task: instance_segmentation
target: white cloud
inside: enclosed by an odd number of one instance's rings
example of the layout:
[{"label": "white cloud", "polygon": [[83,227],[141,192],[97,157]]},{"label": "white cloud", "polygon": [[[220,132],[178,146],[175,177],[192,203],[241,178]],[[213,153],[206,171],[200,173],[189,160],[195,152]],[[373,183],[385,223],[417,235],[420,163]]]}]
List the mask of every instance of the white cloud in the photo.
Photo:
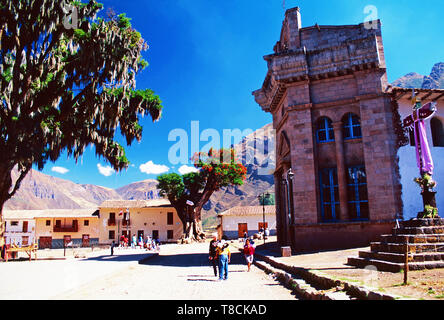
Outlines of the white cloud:
[{"label": "white cloud", "polygon": [[56,172],[61,174],[65,174],[69,172],[69,170],[63,167],[59,167],[55,166],[51,168],[51,171]]},{"label": "white cloud", "polygon": [[111,166],[103,166],[99,163],[98,165],[97,163],[97,167],[100,173],[101,174],[107,177],[112,175],[115,171],[114,170]]},{"label": "white cloud", "polygon": [[197,168],[185,165],[182,165],[178,170],[179,173],[183,175],[186,174],[193,172],[197,172],[198,170]]},{"label": "white cloud", "polygon": [[168,167],[164,165],[159,165],[155,164],[151,161],[141,165],[140,166],[139,168],[141,172],[148,174],[160,174],[168,172],[170,170],[169,167]]}]

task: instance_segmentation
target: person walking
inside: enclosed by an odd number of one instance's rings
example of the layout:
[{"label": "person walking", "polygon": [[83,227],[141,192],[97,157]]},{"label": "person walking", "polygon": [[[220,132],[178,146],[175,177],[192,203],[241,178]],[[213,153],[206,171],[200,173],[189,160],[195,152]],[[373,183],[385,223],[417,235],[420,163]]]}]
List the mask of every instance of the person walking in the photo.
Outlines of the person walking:
[{"label": "person walking", "polygon": [[216,235],[213,235],[213,239],[210,241],[209,250],[209,259],[212,264],[214,272],[214,275],[217,277],[218,260],[217,255],[217,248],[218,244],[217,237]]},{"label": "person walking", "polygon": [[125,245],[125,236],[122,234],[120,237],[120,246],[122,249]]},{"label": "person walking", "polygon": [[115,241],[112,241],[111,248],[110,247],[111,251],[111,255],[112,257],[114,253]]},{"label": "person walking", "polygon": [[227,280],[228,278],[228,265],[230,262],[231,257],[231,253],[229,248],[229,244],[224,240],[222,240],[217,249],[218,254],[219,266],[219,280]]},{"label": "person walking", "polygon": [[132,243],[131,247],[134,249],[136,248],[137,244],[137,239],[135,235],[133,235],[132,238]]},{"label": "person walking", "polygon": [[249,239],[247,239],[243,250],[244,254],[247,264],[248,268],[248,272],[250,272],[251,264],[252,264],[254,259],[254,255],[255,249],[253,245],[251,244]]}]

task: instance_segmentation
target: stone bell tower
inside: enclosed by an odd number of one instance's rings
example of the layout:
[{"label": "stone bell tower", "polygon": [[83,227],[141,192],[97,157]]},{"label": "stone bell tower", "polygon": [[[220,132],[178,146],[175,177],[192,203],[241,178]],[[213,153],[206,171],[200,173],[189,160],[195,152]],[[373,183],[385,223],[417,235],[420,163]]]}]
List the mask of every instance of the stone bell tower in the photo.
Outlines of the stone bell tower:
[{"label": "stone bell tower", "polygon": [[380,20],[374,21],[370,24],[332,26],[318,25],[302,28],[300,9],[296,7],[286,11],[279,40],[274,47],[274,53],[264,56],[268,69],[262,87],[252,94],[264,111],[272,114],[277,146],[275,179],[278,240],[282,245],[290,245],[297,251],[348,247],[366,245],[378,235],[391,230],[396,215],[400,215],[402,211],[399,177],[396,154],[396,138],[393,128],[393,112],[390,97],[386,94],[387,78]]}]

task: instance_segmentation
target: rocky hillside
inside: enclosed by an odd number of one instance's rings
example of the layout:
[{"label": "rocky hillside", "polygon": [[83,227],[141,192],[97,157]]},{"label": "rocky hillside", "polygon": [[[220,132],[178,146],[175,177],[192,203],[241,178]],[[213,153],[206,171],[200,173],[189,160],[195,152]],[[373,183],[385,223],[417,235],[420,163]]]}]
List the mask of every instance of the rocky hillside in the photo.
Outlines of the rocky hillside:
[{"label": "rocky hillside", "polygon": [[424,76],[414,72],[409,73],[393,82],[392,85],[395,86],[409,88],[436,89],[444,88],[444,62],[441,62],[434,65],[431,72],[429,76]]},{"label": "rocky hillside", "polygon": [[[146,180],[125,186],[116,190],[99,186],[87,184],[81,185],[68,180],[54,177],[32,170],[23,181],[20,188],[14,197],[5,204],[5,209],[68,209],[87,208],[94,207],[106,200],[116,200],[121,199],[125,200],[138,199],[150,199],[157,198],[156,181],[152,180]],[[17,178],[16,174],[13,176],[14,182]]]}]

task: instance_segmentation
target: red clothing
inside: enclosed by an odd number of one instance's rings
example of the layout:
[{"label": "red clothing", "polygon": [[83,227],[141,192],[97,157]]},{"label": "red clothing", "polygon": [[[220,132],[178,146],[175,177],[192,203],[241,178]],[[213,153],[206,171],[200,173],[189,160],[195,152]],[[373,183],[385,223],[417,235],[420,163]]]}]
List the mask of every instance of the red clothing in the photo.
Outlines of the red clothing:
[{"label": "red clothing", "polygon": [[244,246],[244,254],[247,255],[253,255],[255,251],[255,248],[251,245],[248,245]]}]

